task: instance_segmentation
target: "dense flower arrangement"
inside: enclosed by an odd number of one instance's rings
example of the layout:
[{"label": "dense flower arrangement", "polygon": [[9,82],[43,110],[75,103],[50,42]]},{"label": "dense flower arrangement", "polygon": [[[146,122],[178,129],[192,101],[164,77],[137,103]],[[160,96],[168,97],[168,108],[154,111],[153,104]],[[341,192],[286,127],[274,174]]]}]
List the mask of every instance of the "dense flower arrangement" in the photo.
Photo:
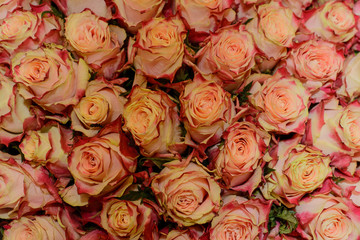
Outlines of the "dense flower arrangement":
[{"label": "dense flower arrangement", "polygon": [[79,240],[186,240],[293,239],[360,240],[360,82],[360,0],[56,0],[2,0],[0,4],[0,231],[3,239]]}]

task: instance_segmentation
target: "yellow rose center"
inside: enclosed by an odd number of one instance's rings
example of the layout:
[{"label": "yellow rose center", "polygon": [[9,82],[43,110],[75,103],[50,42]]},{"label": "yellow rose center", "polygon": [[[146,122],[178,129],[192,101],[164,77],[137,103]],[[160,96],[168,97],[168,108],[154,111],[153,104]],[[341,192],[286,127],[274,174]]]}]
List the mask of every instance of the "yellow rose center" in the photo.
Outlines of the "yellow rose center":
[{"label": "yellow rose center", "polygon": [[178,211],[188,215],[192,214],[196,209],[199,205],[199,204],[196,197],[193,192],[189,191],[186,191],[182,192],[176,196],[176,206],[175,206]]},{"label": "yellow rose center", "polygon": [[96,96],[90,96],[82,98],[78,105],[74,108],[75,111],[80,120],[84,123],[91,124],[100,124],[107,120],[108,113],[109,109],[109,105],[105,98],[100,95]]}]

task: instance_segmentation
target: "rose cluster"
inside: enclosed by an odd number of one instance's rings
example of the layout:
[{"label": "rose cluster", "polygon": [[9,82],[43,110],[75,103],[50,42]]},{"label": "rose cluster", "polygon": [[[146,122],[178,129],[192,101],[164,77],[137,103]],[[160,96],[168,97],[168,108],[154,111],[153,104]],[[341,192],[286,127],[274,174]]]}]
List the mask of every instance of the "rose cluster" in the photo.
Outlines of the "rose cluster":
[{"label": "rose cluster", "polygon": [[351,240],[360,239],[360,99],[360,0],[145,0],[2,0],[0,4],[0,232],[2,239],[95,240],[185,240],[286,239]]}]

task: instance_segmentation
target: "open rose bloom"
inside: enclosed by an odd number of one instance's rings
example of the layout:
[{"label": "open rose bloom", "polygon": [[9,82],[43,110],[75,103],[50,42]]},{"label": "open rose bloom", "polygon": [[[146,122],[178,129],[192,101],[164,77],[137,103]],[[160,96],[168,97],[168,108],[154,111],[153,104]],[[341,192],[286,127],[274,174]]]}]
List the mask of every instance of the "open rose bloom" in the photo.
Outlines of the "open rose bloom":
[{"label": "open rose bloom", "polygon": [[0,0],[0,238],[18,240],[294,240],[360,240],[360,1],[354,0],[58,0]]}]

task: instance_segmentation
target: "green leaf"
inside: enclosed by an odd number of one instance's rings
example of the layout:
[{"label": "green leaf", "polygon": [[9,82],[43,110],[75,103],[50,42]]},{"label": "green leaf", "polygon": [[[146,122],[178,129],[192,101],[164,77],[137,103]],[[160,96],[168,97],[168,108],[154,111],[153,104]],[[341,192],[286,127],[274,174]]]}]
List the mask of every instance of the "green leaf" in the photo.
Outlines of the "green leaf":
[{"label": "green leaf", "polygon": [[189,32],[187,32],[186,39],[185,37],[184,43],[196,53],[202,48],[199,46],[194,45],[190,42],[188,36],[189,38]]},{"label": "green leaf", "polygon": [[150,158],[146,157],[146,158],[143,159],[145,160],[149,160],[155,164],[159,169],[163,169],[164,167],[163,165],[168,162],[170,162],[176,159],[170,158]]},{"label": "green leaf", "polygon": [[275,169],[271,168],[266,165],[264,168],[264,176],[265,176],[271,173],[272,172],[277,171]]},{"label": "green leaf", "polygon": [[239,100],[239,104],[241,105],[248,101],[248,96],[252,94],[249,92],[251,89],[253,82],[251,82],[245,86],[242,92],[240,92],[237,96]]},{"label": "green leaf", "polygon": [[143,201],[143,199],[146,199],[156,202],[156,200],[152,191],[150,187],[146,187],[142,189],[141,187],[138,187],[138,191],[129,191],[129,193],[119,198],[120,200],[135,201],[142,199],[141,200],[141,204]]},{"label": "green leaf", "polygon": [[252,18],[247,19],[244,23],[244,25],[246,25],[254,19]]},{"label": "green leaf", "polygon": [[53,14],[58,17],[62,19],[65,19],[66,17],[66,16],[63,12],[58,9],[57,5],[53,2],[51,2],[51,6],[50,7],[52,11]]},{"label": "green leaf", "polygon": [[298,221],[296,217],[295,216],[295,211],[291,210],[287,208],[283,205],[279,206],[273,203],[269,216],[268,230],[270,231],[273,227],[275,227],[277,222],[279,222],[280,226],[279,230],[280,234],[288,234],[292,232],[296,229],[298,225]]},{"label": "green leaf", "polygon": [[337,177],[336,176],[332,176],[332,180],[337,184],[345,180],[345,178]]}]

